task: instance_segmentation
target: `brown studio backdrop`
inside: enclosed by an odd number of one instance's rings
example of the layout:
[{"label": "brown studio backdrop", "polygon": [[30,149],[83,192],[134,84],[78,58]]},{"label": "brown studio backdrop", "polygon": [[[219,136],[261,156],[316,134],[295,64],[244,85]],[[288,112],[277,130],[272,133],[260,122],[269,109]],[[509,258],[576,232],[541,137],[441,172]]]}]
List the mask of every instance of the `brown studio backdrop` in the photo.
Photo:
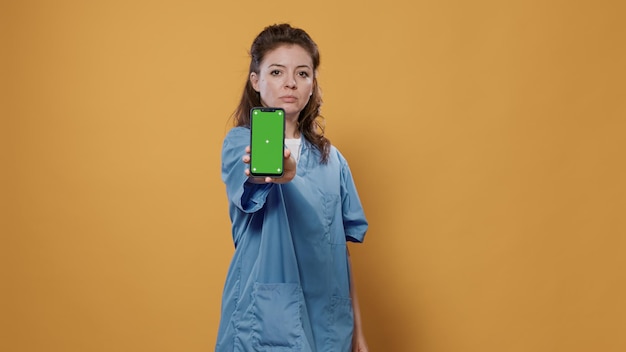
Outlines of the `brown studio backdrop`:
[{"label": "brown studio backdrop", "polygon": [[222,285],[232,251],[224,189],[219,172],[221,143],[246,75],[248,46],[256,33],[267,24],[286,21],[308,30],[320,46],[323,60],[320,75],[328,135],[350,161],[371,226],[365,244],[351,249],[370,350],[439,352],[618,351],[626,350],[625,169],[625,8],[620,1],[345,1],[291,2],[107,1],[60,1],[3,2],[0,6],[3,46],[2,61],[2,263],[0,351],[211,351],[218,324]]}]

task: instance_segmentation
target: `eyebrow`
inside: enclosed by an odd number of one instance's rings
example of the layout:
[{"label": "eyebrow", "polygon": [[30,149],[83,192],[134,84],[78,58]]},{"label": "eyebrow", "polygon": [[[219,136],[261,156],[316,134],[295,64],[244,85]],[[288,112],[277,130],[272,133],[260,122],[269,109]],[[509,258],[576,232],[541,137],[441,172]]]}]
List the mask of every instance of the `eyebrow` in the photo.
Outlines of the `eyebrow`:
[{"label": "eyebrow", "polygon": [[[271,64],[267,67],[272,67],[274,66],[284,68],[286,68],[286,66],[279,64]],[[304,68],[313,69],[308,65],[298,65],[300,66],[296,66],[296,68]]]}]

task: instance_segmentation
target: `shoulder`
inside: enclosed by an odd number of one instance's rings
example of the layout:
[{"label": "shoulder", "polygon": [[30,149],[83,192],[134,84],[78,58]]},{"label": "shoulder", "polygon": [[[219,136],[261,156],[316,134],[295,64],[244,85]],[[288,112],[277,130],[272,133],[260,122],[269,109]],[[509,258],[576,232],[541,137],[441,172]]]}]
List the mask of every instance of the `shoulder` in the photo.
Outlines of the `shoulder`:
[{"label": "shoulder", "polygon": [[236,144],[247,143],[249,139],[250,133],[250,129],[246,127],[235,127],[230,129],[226,135],[224,139],[224,145],[231,144]]},{"label": "shoulder", "polygon": [[225,140],[231,139],[234,138],[239,138],[247,136],[251,135],[250,134],[250,129],[247,127],[232,127],[228,132],[225,138]]},{"label": "shoulder", "polygon": [[347,166],[347,161],[346,159],[340,151],[335,145],[331,145],[330,152],[330,158],[336,159],[337,161],[342,167]]},{"label": "shoulder", "polygon": [[222,152],[224,156],[234,153],[233,156],[239,157],[243,153],[243,149],[249,144],[250,134],[250,129],[243,127],[234,127],[228,132],[224,138],[222,148]]}]

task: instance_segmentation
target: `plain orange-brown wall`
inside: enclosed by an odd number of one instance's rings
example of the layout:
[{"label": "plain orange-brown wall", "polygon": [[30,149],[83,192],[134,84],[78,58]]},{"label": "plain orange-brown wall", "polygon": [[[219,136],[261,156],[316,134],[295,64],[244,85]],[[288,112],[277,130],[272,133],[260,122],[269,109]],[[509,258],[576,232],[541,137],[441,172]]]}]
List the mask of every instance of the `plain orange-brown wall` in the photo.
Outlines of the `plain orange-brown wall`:
[{"label": "plain orange-brown wall", "polygon": [[3,1],[0,6],[1,52],[1,249],[0,350],[13,352],[212,351],[218,325],[222,285],[233,250],[224,189],[220,176],[220,148],[247,73],[249,43],[265,25],[285,21],[306,29],[319,44],[323,58],[320,73],[328,135],[349,159],[371,226],[365,244],[351,247],[367,337],[372,351],[431,352],[626,351],[626,21],[623,1],[336,1],[59,1]]}]

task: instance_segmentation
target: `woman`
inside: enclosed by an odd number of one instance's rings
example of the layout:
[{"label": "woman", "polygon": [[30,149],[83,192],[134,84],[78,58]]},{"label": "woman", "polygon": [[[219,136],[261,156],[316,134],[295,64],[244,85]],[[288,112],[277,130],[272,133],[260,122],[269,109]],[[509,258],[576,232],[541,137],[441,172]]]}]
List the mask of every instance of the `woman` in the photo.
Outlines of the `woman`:
[{"label": "woman", "polygon": [[[252,43],[249,77],[234,117],[235,126],[225,138],[222,153],[222,178],[226,185],[235,251],[224,287],[221,319],[215,351],[327,351],[331,352],[368,351],[361,326],[358,303],[351,279],[346,241],[362,242],[367,228],[367,222],[346,160],[324,135],[319,119],[321,96],[316,77],[320,61],[317,46],[305,31],[286,24],[267,26]],[[256,106],[284,108],[286,118],[284,164],[283,176],[276,178],[251,177],[249,171],[250,109]]]}]

